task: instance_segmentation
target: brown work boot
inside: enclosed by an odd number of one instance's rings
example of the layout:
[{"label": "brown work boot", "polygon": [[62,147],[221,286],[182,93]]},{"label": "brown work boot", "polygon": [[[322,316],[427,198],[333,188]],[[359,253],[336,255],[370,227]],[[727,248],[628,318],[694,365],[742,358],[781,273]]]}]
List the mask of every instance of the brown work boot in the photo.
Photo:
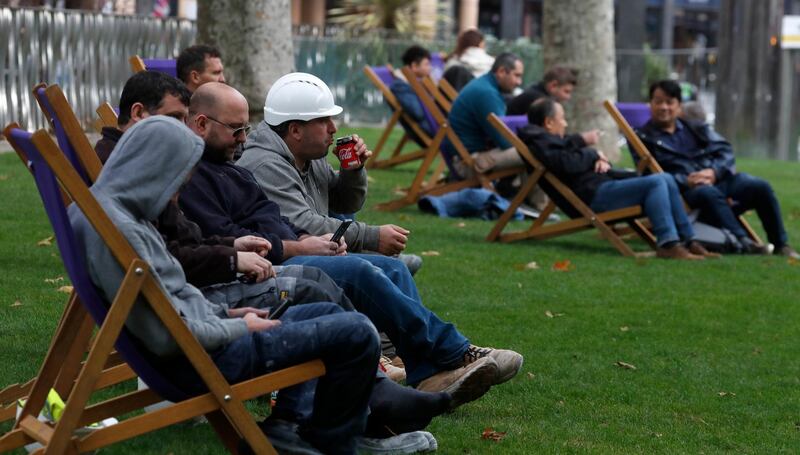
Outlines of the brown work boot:
[{"label": "brown work boot", "polygon": [[656,256],[660,258],[670,259],[693,260],[702,260],[706,259],[702,256],[693,254],[688,251],[685,247],[678,243],[675,243],[672,247],[666,248],[661,247],[657,248],[656,252]]},{"label": "brown work boot", "polygon": [[785,256],[791,259],[800,260],[800,254],[790,246],[787,244],[777,248],[776,247],[774,254]]},{"label": "brown work boot", "polygon": [[708,251],[703,245],[698,242],[693,240],[689,242],[688,247],[689,252],[695,255],[702,256],[706,258],[713,259],[717,259],[722,257],[722,255],[718,253]]},{"label": "brown work boot", "polygon": [[392,360],[385,356],[381,356],[379,360],[379,370],[385,373],[388,378],[395,382],[403,382],[406,378],[406,372],[404,368],[397,367],[393,364]]},{"label": "brown work boot", "polygon": [[416,386],[418,390],[429,392],[448,392],[451,396],[450,410],[452,410],[461,405],[479,398],[485,394],[493,384],[497,375],[498,367],[494,359],[490,357],[485,357],[468,365],[452,370],[442,371],[426,379]]},{"label": "brown work boot", "polygon": [[523,356],[514,351],[502,349],[497,349],[485,347],[479,347],[474,345],[470,345],[464,355],[464,364],[468,365],[482,358],[489,357],[493,358],[497,362],[498,368],[498,374],[495,380],[494,384],[500,384],[509,380],[515,376],[521,369],[523,362]]}]

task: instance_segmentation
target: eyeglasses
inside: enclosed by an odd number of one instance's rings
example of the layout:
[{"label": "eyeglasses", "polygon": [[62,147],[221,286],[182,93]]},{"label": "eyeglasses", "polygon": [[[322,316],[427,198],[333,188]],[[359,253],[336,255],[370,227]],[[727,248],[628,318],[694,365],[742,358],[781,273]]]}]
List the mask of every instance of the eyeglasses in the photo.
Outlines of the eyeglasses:
[{"label": "eyeglasses", "polygon": [[228,129],[232,130],[232,134],[234,138],[238,137],[243,132],[246,137],[251,129],[251,125],[247,124],[243,126],[239,127],[235,127],[228,124],[220,121],[208,115],[204,114],[205,117],[228,128]]}]

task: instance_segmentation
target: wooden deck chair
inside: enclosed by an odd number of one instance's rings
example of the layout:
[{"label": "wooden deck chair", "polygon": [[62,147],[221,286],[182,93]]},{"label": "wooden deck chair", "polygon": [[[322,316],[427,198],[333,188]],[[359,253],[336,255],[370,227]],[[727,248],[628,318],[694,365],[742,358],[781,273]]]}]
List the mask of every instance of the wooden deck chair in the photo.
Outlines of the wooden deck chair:
[{"label": "wooden deck chair", "polygon": [[179,76],[177,74],[176,59],[142,59],[139,55],[135,55],[129,58],[129,62],[132,70],[135,73],[143,71],[156,71],[164,73],[176,78]]},{"label": "wooden deck chair", "polygon": [[414,143],[411,135],[403,127],[403,134],[400,140],[395,146],[389,158],[380,159],[379,156],[386,145],[390,135],[401,120],[413,133],[423,146],[431,143],[432,139],[420,126],[417,121],[406,114],[396,97],[389,88],[394,79],[391,66],[387,65],[380,67],[364,66],[364,72],[367,77],[380,91],[384,99],[389,105],[393,112],[382,133],[373,151],[373,156],[367,163],[367,167],[376,169],[387,168],[407,162],[423,158],[425,154],[422,149],[404,153],[401,152],[410,139]]},{"label": "wooden deck chair", "polygon": [[74,168],[81,176],[85,183],[90,184],[96,181],[102,167],[101,163],[86,135],[78,119],[58,85],[47,86],[43,83],[34,87],[33,95],[45,116],[53,127],[59,147],[64,151]]},{"label": "wooden deck chair", "polygon": [[[664,171],[653,155],[649,151],[628,122],[615,105],[607,99],[604,104],[604,106],[614,120],[632,148],[630,152],[637,163],[637,171],[640,175],[646,172],[653,173],[660,173]],[[762,241],[743,216],[738,216],[739,222],[752,240],[759,245],[763,245]]]},{"label": "wooden deck chair", "polygon": [[[619,236],[611,226],[617,223],[626,223],[653,249],[656,245],[655,238],[642,224],[638,219],[644,217],[641,206],[633,206],[600,213],[596,213],[556,176],[545,168],[544,164],[535,157],[520,138],[496,115],[490,113],[489,121],[503,136],[511,142],[532,169],[532,173],[528,177],[508,208],[501,216],[487,237],[488,241],[508,242],[525,239],[546,239],[594,228],[616,248],[622,255],[631,257],[638,256]],[[537,219],[533,221],[530,227],[526,230],[504,234],[503,231],[519,206],[523,203],[526,197],[537,184],[541,185],[550,198],[548,204]],[[544,224],[557,206],[571,219],[549,224]]]},{"label": "wooden deck chair", "polygon": [[[67,396],[78,374],[80,362],[89,347],[94,327],[93,321],[86,315],[73,343],[64,360],[65,367],[61,372],[53,388],[60,396]],[[16,417],[17,400],[27,397],[34,382],[35,378],[24,383],[12,384],[0,390],[0,422],[12,420]],[[102,381],[97,388],[104,388],[136,377],[134,373],[120,357],[115,353],[105,367]],[[4,135],[9,139],[9,143],[20,158],[24,165],[28,168],[29,160],[24,151],[13,139],[10,135],[11,131],[19,129],[19,125],[13,123],[4,128]],[[63,324],[68,313],[73,306],[78,305],[76,292],[73,290],[57,327]],[[71,202],[69,195],[62,191],[62,201],[66,204]]]},{"label": "wooden deck chair", "polygon": [[110,127],[117,128],[118,126],[117,119],[118,121],[118,115],[114,108],[107,102],[103,102],[96,110],[97,115],[98,114],[100,121],[101,127]]},{"label": "wooden deck chair", "polygon": [[379,210],[395,210],[417,202],[424,195],[438,195],[473,187],[482,187],[493,190],[492,181],[505,177],[517,174],[526,171],[524,166],[493,171],[483,174],[478,173],[470,178],[454,179],[460,176],[453,166],[452,157],[441,153],[443,164],[447,166],[454,181],[444,181],[439,178],[443,167],[434,170],[430,182],[425,180],[434,162],[440,155],[441,147],[446,136],[450,141],[464,165],[470,168],[474,168],[474,160],[450,126],[446,115],[437,104],[433,97],[423,85],[407,68],[402,68],[403,72],[415,93],[419,96],[428,115],[432,118],[437,130],[432,142],[426,149],[425,157],[405,195],[397,199],[380,204],[375,207]]},{"label": "wooden deck chair", "polygon": [[[36,182],[55,233],[63,262],[80,298],[80,304],[67,314],[45,359],[29,396],[13,429],[0,438],[0,453],[34,442],[44,445],[44,454],[76,453],[94,450],[204,414],[229,450],[236,454],[239,437],[243,438],[256,453],[276,453],[245,407],[243,401],[323,375],[325,366],[318,360],[307,362],[230,386],[177,313],[145,262],[139,258],[124,236],[118,231],[82,180],[44,130],[34,133],[13,129],[9,133],[31,161]],[[127,332],[124,323],[134,302],[141,298],[152,308],[197,373],[208,393],[192,396],[160,374],[148,355]],[[126,273],[113,303],[104,301],[93,286],[58,190],[60,184],[69,194],[110,249]],[[46,396],[63,366],[63,354],[72,344],[76,328],[88,312],[100,329],[72,390],[65,398],[66,406],[60,419],[52,426],[37,419]],[[88,401],[99,380],[101,370],[114,346],[150,388],[126,394],[89,406]],[[112,416],[123,415],[164,399],[176,403],[165,408],[124,420],[113,426],[96,430],[85,436],[74,436],[75,428]]]}]

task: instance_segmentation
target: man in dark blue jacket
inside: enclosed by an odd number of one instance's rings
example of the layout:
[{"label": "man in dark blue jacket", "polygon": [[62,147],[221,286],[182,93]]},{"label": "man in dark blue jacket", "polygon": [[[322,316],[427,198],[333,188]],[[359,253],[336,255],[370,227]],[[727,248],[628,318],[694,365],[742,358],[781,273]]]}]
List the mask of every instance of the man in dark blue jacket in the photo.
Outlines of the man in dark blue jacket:
[{"label": "man in dark blue jacket", "polygon": [[[395,70],[393,74],[395,78],[389,88],[395,96],[406,114],[417,122],[422,130],[432,137],[434,135],[433,126],[429,122],[425,114],[422,103],[409,84],[401,70]],[[430,51],[418,45],[414,45],[407,49],[402,56],[402,61],[405,67],[409,69],[417,78],[421,79],[430,75],[431,71]],[[423,145],[405,121],[401,118],[400,122],[406,131],[418,144]]]},{"label": "man in dark blue jacket", "polygon": [[[669,80],[655,82],[650,88],[651,120],[637,131],[638,135],[665,171],[674,175],[686,201],[691,207],[700,209],[704,218],[712,224],[729,230],[737,237],[747,253],[768,254],[770,249],[753,242],[737,219],[737,215],[755,208],[776,254],[800,259],[800,255],[788,245],[788,239],[781,217],[780,208],[771,185],[762,179],[736,171],[735,160],[731,145],[707,124],[688,121],[679,118],[681,110],[681,89],[677,82]],[[729,198],[735,202],[729,205]]]}]

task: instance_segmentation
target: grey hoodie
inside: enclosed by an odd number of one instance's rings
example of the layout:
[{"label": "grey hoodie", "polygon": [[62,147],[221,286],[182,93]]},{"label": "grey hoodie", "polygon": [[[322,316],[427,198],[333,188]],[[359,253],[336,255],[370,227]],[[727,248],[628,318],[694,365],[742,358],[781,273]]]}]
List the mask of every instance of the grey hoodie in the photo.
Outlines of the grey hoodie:
[{"label": "grey hoodie", "polygon": [[[362,169],[355,171],[334,171],[325,158],[310,160],[306,170],[300,171],[295,167],[294,157],[281,137],[274,132],[263,120],[248,137],[241,157],[235,164],[251,171],[268,198],[278,204],[282,215],[286,217],[295,225],[315,235],[335,232],[341,221],[328,215],[330,211],[343,214],[354,213],[361,209],[366,199],[367,185],[366,171]],[[348,229],[345,236],[349,251],[378,251],[379,227],[355,221]]]},{"label": "grey hoodie", "polygon": [[[102,207],[142,260],[147,262],[165,293],[190,330],[205,349],[212,350],[248,333],[244,319],[229,319],[223,306],[208,301],[199,290],[186,282],[185,275],[178,261],[168,253],[162,237],[149,220],[155,220],[165,208],[170,198],[175,195],[203,154],[204,142],[180,122],[166,116],[154,116],[137,123],[123,135],[91,190]],[[69,209],[70,221],[78,239],[83,245],[91,279],[108,301],[114,299],[125,272],[77,206],[73,204]],[[141,299],[134,304],[125,327],[155,355],[167,356],[179,353],[177,345],[148,304]]]}]

